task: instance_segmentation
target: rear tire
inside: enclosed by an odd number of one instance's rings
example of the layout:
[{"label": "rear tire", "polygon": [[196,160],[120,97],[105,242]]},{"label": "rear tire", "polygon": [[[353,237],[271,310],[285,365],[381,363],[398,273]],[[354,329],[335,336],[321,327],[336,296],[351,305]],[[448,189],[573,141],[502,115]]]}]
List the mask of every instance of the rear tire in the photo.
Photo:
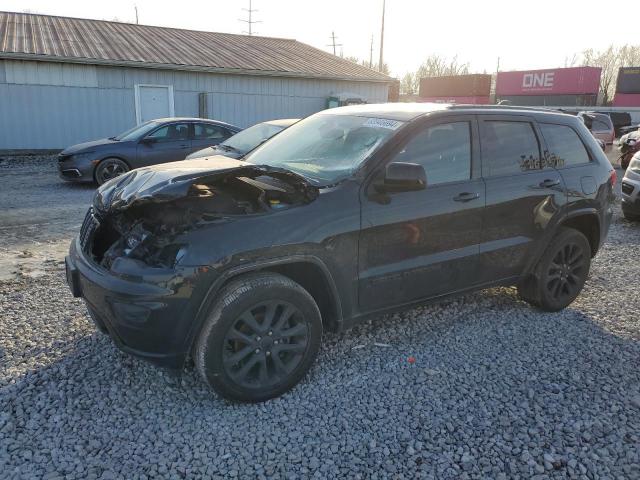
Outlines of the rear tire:
[{"label": "rear tire", "polygon": [[246,275],[234,280],[223,289],[212,307],[194,347],[194,362],[201,377],[220,395],[229,400],[247,402],[260,402],[279,396],[294,387],[305,375],[315,360],[320,347],[322,332],[321,314],[314,300],[306,290],[294,281],[281,275],[267,272]]},{"label": "rear tire", "polygon": [[572,228],[562,227],[553,239],[535,268],[532,276],[525,280],[518,288],[519,295],[522,299],[543,310],[552,312],[561,310],[571,304],[580,293],[588,276],[591,258],[591,247],[586,237],[580,232]]}]

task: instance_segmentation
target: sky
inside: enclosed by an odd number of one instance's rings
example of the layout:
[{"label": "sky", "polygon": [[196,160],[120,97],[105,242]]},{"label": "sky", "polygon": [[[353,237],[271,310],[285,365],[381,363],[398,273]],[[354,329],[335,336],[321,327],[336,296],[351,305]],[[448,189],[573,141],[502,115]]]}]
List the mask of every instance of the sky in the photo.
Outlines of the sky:
[{"label": "sky", "polygon": [[[416,70],[426,57],[433,54],[449,57],[456,56],[461,63],[469,63],[472,72],[494,72],[500,59],[500,70],[511,70],[561,67],[577,53],[588,48],[602,49],[611,44],[639,43],[634,28],[618,27],[596,29],[603,2],[591,0],[537,0],[533,1],[463,0],[434,1],[430,0],[386,0],[384,59],[395,77]],[[335,32],[338,54],[369,60],[372,35],[374,43],[373,58],[376,63],[379,55],[382,0],[253,0],[254,20],[261,21],[252,26],[259,35],[292,38],[330,52],[331,34]],[[242,34],[248,27],[238,19],[246,18],[250,0],[185,0],[165,2],[158,0],[5,0],[0,3],[0,10],[135,22],[134,5],[138,7],[139,23],[171,27]],[[608,25],[615,25],[612,18]]]}]

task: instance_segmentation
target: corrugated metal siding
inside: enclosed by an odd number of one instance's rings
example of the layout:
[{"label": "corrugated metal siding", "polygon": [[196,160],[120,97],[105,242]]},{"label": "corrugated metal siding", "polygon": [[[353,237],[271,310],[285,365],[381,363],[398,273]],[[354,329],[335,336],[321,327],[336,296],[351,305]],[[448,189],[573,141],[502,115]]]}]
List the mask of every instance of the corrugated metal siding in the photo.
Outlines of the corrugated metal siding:
[{"label": "corrugated metal siding", "polygon": [[61,60],[105,64],[167,67],[171,69],[202,70],[247,73],[258,75],[283,75],[289,77],[311,77],[390,82],[391,78],[381,73],[291,39],[287,39],[197,31],[95,20],[22,13],[0,12],[0,55],[56,57]]},{"label": "corrugated metal siding", "polygon": [[48,62],[38,62],[6,60],[4,63],[6,74],[6,83],[41,85],[73,86],[86,87],[98,87],[96,70],[96,66],[90,65],[72,64],[68,64]]},{"label": "corrugated metal siding", "polygon": [[174,85],[175,115],[180,116],[198,116],[198,93],[208,92],[208,116],[244,127],[262,121],[279,118],[299,118],[324,109],[327,96],[348,91],[361,95],[370,103],[387,101],[387,85],[378,83],[335,81],[246,76],[133,68],[102,67],[96,66],[96,87],[20,84],[0,84],[0,149],[45,149],[62,148],[80,142],[111,136],[135,125],[134,85],[139,84]]}]

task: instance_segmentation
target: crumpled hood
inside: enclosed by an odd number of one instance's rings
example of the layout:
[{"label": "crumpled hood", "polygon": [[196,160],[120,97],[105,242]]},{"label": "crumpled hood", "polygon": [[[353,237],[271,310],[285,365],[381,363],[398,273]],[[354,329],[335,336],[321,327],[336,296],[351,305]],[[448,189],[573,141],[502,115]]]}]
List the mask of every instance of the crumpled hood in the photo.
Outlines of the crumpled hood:
[{"label": "crumpled hood", "polygon": [[192,185],[221,179],[226,175],[254,177],[268,175],[285,181],[307,193],[310,199],[317,196],[318,189],[307,182],[303,177],[288,170],[264,165],[255,165],[223,156],[210,157],[166,163],[134,170],[108,182],[98,189],[94,198],[94,206],[99,210],[105,212],[123,211],[135,204],[168,202],[188,196]]},{"label": "crumpled hood", "polygon": [[115,143],[122,143],[115,140],[106,138],[97,140],[78,144],[68,147],[61,152],[61,154],[66,155],[80,153],[83,151],[114,144]]}]

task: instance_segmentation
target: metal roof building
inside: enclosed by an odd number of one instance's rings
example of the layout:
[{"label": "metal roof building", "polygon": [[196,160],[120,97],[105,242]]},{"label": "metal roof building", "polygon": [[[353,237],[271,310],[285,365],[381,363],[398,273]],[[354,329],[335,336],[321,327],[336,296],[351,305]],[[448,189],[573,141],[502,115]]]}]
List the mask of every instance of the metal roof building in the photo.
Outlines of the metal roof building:
[{"label": "metal roof building", "polygon": [[263,120],[302,117],[325,108],[327,98],[347,92],[371,102],[386,102],[391,78],[385,75],[294,40],[187,30],[104,21],[19,13],[0,12],[0,150],[25,149],[58,149],[71,144],[116,134],[148,119],[171,116],[200,116],[217,119],[244,127]]}]

